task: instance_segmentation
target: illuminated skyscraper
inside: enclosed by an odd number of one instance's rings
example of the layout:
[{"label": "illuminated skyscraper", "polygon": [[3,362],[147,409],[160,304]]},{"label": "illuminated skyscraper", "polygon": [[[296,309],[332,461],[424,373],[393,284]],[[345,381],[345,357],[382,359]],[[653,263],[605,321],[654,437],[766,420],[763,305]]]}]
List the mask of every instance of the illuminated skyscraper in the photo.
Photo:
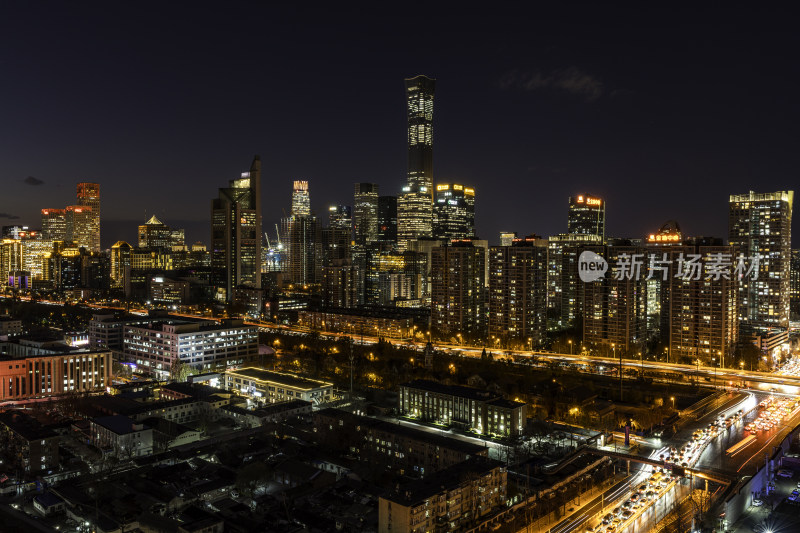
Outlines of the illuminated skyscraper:
[{"label": "illuminated skyscraper", "polygon": [[66,209],[41,209],[42,221],[42,233],[44,238],[54,241],[66,241],[70,232],[67,226]]},{"label": "illuminated skyscraper", "polygon": [[219,288],[224,291],[224,298],[228,301],[232,301],[234,293],[233,289],[241,285],[261,288],[261,263],[262,221],[260,184],[261,164],[259,156],[255,156],[249,171],[242,173],[239,179],[230,180],[228,187],[219,189],[218,198],[213,200],[211,209],[212,221],[211,249],[212,265],[224,275],[218,280]]},{"label": "illuminated skyscraper", "polygon": [[92,246],[98,244],[98,252],[99,250],[99,244],[95,240],[95,230],[99,231],[97,224],[99,220],[95,215],[91,206],[76,206],[66,206],[67,236],[67,240],[72,240],[77,248],[85,248],[92,252]]},{"label": "illuminated skyscraper", "polygon": [[351,230],[353,221],[352,218],[352,211],[350,206],[344,205],[333,205],[329,207],[329,226],[333,228],[343,229],[349,231]]},{"label": "illuminated skyscraper", "polygon": [[433,237],[440,239],[469,239],[475,237],[475,221],[474,217],[475,203],[475,192],[473,188],[457,184],[437,184],[435,193],[433,209]]},{"label": "illuminated skyscraper", "polygon": [[602,199],[586,194],[582,194],[569,198],[568,226],[567,234],[597,235],[604,239],[605,235],[605,204]]},{"label": "illuminated skyscraper", "polygon": [[424,76],[406,79],[406,89],[408,128],[407,136],[408,148],[408,180],[398,201],[398,246],[402,249],[406,248],[409,241],[432,235],[433,175],[433,166],[432,127],[435,80]]},{"label": "illuminated skyscraper", "polygon": [[772,193],[756,193],[751,190],[748,194],[731,195],[729,201],[729,241],[736,251],[749,259],[759,255],[759,267],[757,280],[752,280],[752,275],[743,277],[739,286],[739,314],[740,326],[757,328],[778,326],[785,328],[789,327],[790,299],[791,228],[793,191],[780,191]]},{"label": "illuminated skyscraper", "polygon": [[291,209],[291,214],[295,216],[309,216],[311,213],[311,208],[309,190],[308,181],[295,180],[293,184],[292,202]]},{"label": "illuminated skyscraper", "polygon": [[91,209],[88,221],[90,236],[89,244],[87,247],[90,251],[99,252],[101,249],[100,235],[101,225],[100,184],[84,182],[77,184],[77,205],[87,207]]},{"label": "illuminated skyscraper", "polygon": [[365,245],[376,241],[378,232],[378,185],[371,183],[355,183],[354,194],[354,207],[353,211],[354,233],[354,240],[357,245]]}]

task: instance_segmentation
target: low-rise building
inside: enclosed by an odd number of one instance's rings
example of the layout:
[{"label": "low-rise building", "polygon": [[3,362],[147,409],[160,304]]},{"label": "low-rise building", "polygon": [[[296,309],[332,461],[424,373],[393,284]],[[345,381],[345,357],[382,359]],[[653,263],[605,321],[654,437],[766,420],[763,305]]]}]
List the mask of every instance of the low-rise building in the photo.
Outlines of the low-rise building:
[{"label": "low-rise building", "polygon": [[278,422],[299,416],[311,414],[312,410],[312,403],[308,401],[298,399],[266,405],[263,407],[255,409],[248,409],[240,405],[228,405],[223,407],[220,411],[221,415],[235,420],[241,424],[248,427],[257,427],[265,424]]},{"label": "low-rise building", "polygon": [[470,523],[477,525],[480,520],[505,506],[507,491],[507,472],[502,463],[482,457],[475,457],[469,460],[432,475],[432,476],[399,486],[379,498],[379,533],[425,533],[431,531],[457,531]]},{"label": "low-rise building", "polygon": [[522,402],[504,399],[498,394],[470,387],[446,385],[430,380],[417,380],[400,385],[399,410],[401,415],[444,426],[454,426],[481,434],[505,437],[515,437],[522,434],[526,425],[527,405]]},{"label": "low-rise building", "polygon": [[226,390],[237,392],[242,395],[270,403],[299,399],[317,404],[333,400],[333,384],[296,375],[282,372],[271,371],[253,367],[226,371],[224,381]]},{"label": "low-rise building", "polygon": [[90,442],[106,453],[124,458],[139,457],[153,454],[153,429],[142,423],[138,423],[130,418],[122,415],[113,415],[94,418],[90,422]]},{"label": "low-rise building", "polygon": [[356,457],[358,460],[393,469],[402,475],[421,477],[452,466],[475,456],[488,456],[488,449],[483,446],[439,435],[405,425],[392,423],[354,414],[347,411],[329,408],[320,410],[314,413],[314,431],[322,445]]},{"label": "low-rise building", "polygon": [[0,318],[0,335],[6,336],[10,336],[21,335],[23,332],[22,321],[18,319],[13,319],[9,317],[4,316]]},{"label": "low-rise building", "polygon": [[59,436],[51,429],[44,426],[34,418],[21,411],[10,410],[0,413],[0,455],[4,456],[3,464],[4,470],[13,472],[17,469],[26,474],[34,474],[56,469],[59,465]]},{"label": "low-rise building", "polygon": [[0,400],[14,400],[61,395],[67,392],[93,392],[106,390],[111,384],[112,352],[104,352],[81,352],[52,355],[50,354],[17,358],[0,357]]}]

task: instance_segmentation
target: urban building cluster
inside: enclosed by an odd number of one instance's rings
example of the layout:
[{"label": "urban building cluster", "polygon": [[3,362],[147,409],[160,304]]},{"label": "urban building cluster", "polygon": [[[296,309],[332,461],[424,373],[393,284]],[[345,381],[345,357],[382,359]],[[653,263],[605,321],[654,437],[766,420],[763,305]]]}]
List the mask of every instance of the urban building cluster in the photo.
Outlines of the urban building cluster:
[{"label": "urban building cluster", "polygon": [[[684,235],[675,220],[644,236],[608,236],[606,199],[587,193],[575,194],[566,201],[566,232],[548,237],[504,231],[497,246],[478,236],[475,226],[476,188],[453,180],[433,180],[433,122],[435,79],[419,76],[405,80],[407,121],[407,178],[398,195],[384,195],[376,182],[354,183],[352,205],[328,205],[319,217],[313,208],[311,181],[293,181],[289,215],[280,219],[273,232],[263,230],[261,159],[256,155],[249,169],[220,189],[211,202],[210,241],[186,246],[183,230],[172,228],[153,215],[139,227],[137,244],[118,241],[105,251],[100,246],[100,185],[79,183],[75,205],[42,211],[41,230],[5,226],[0,247],[0,273],[6,290],[45,296],[52,293],[75,300],[114,299],[144,306],[199,311],[219,306],[231,315],[281,322],[299,322],[314,329],[399,338],[481,344],[493,349],[543,347],[558,330],[568,334],[572,350],[633,357],[654,354],[674,362],[691,361],[729,366],[741,363],[743,346],[773,349],[786,343],[790,317],[800,311],[800,254],[791,250],[792,191],[734,194],[729,197],[729,233],[725,238]],[[581,277],[582,258],[589,252],[607,261],[605,275],[589,283]],[[167,371],[169,354],[134,358],[141,363]],[[698,276],[682,269],[688,257],[702,270]],[[725,275],[708,275],[711,263],[729,268]],[[633,276],[622,267],[632,258],[639,260]],[[746,258],[753,270],[737,270],[739,258]]]}]

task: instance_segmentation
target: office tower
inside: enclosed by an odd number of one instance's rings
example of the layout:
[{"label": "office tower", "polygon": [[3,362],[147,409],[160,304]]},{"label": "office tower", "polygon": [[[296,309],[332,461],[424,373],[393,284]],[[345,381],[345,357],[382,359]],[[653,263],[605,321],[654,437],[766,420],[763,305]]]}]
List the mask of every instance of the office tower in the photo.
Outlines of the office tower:
[{"label": "office tower", "polygon": [[604,239],[605,235],[605,204],[603,200],[597,197],[586,194],[582,194],[569,198],[568,224],[567,234],[597,235]]},{"label": "office tower", "polygon": [[793,249],[791,252],[790,290],[790,314],[793,320],[800,318],[800,249]]},{"label": "office tower", "polygon": [[56,241],[67,241],[70,233],[67,226],[67,218],[65,209],[41,209],[42,223],[42,233],[45,239]]},{"label": "office tower", "polygon": [[351,233],[349,229],[338,227],[327,227],[321,229],[321,253],[320,264],[324,266],[329,264],[335,260],[351,259],[352,253]]},{"label": "office tower", "polygon": [[394,245],[397,241],[397,196],[380,196],[378,200],[378,243]]},{"label": "office tower", "polygon": [[335,228],[344,229],[350,232],[353,224],[353,220],[351,207],[346,205],[333,205],[329,207],[329,221],[328,223],[329,227]]},{"label": "office tower", "polygon": [[491,338],[499,338],[504,345],[511,339],[526,347],[538,346],[543,342],[546,331],[547,264],[548,240],[533,235],[522,239],[515,239],[510,246],[494,246],[489,249],[489,312],[488,333]]},{"label": "office tower", "polygon": [[[589,347],[599,350],[604,354],[620,356],[638,356],[639,352],[645,348],[647,308],[646,301],[646,275],[638,275],[634,270],[628,278],[625,272],[618,272],[623,256],[630,257],[636,254],[643,258],[646,251],[640,246],[601,246],[597,252],[608,261],[609,268],[604,277],[591,282],[576,281],[580,284],[583,295],[583,340]],[[642,274],[647,267],[647,263],[643,262]]]},{"label": "office tower", "polygon": [[255,156],[248,172],[243,172],[239,179],[230,180],[228,187],[219,189],[217,199],[212,200],[211,212],[212,218],[211,253],[212,265],[220,272],[221,276],[218,280],[219,297],[232,302],[235,288],[241,285],[260,288],[261,284],[261,261],[262,223],[260,183],[261,175],[261,164],[259,156]]},{"label": "office tower", "polygon": [[746,329],[776,327],[789,328],[790,300],[791,225],[793,196],[793,191],[780,191],[772,193],[756,193],[751,191],[747,194],[731,195],[729,201],[729,243],[750,262],[758,255],[758,277],[754,280],[751,275],[742,277],[739,287],[739,314],[740,326]]},{"label": "office tower", "polygon": [[21,240],[23,261],[23,270],[30,272],[32,280],[41,280],[45,279],[45,275],[47,263],[47,254],[53,251],[53,241],[44,239],[39,235],[35,237]]},{"label": "office tower", "polygon": [[3,239],[0,243],[0,284],[8,281],[10,273],[23,270],[23,250],[21,241],[16,239]]},{"label": "office tower", "polygon": [[132,246],[128,243],[124,241],[118,241],[111,247],[110,262],[110,276],[112,288],[123,288],[125,280],[126,272],[131,268],[131,256]]},{"label": "office tower", "polygon": [[454,183],[452,184],[437,184],[435,192],[433,210],[433,237],[439,239],[469,239],[475,237],[475,192],[473,188]]},{"label": "office tower", "polygon": [[319,283],[321,276],[322,257],[321,242],[321,232],[316,217],[309,215],[295,215],[281,219],[282,239],[286,248],[287,260],[287,279],[292,283],[303,285]]},{"label": "office tower", "polygon": [[517,232],[500,232],[500,246],[511,246],[515,238],[517,238]]},{"label": "office tower", "polygon": [[291,210],[291,215],[298,216],[307,216],[311,215],[311,208],[309,190],[308,181],[303,181],[297,180],[293,182],[293,188]]},{"label": "office tower", "polygon": [[76,248],[85,248],[91,251],[94,244],[95,236],[95,227],[98,219],[93,212],[91,206],[68,206],[65,208],[67,225],[67,240],[74,241]]},{"label": "office tower", "polygon": [[432,133],[433,103],[435,88],[435,80],[424,76],[406,79],[406,94],[408,125],[407,137],[408,149],[408,180],[398,201],[398,246],[402,249],[406,249],[409,241],[425,237],[430,237],[432,233],[433,173],[432,152]]},{"label": "office tower", "polygon": [[353,209],[354,237],[355,244],[362,246],[376,241],[378,232],[378,185],[371,183],[356,183],[354,189],[354,205]]},{"label": "office tower", "polygon": [[167,225],[163,223],[153,214],[148,221],[138,227],[138,246],[141,248],[162,248],[166,249],[171,247],[172,239],[171,229]]},{"label": "office tower", "polygon": [[432,280],[431,295],[432,327],[441,335],[448,337],[456,337],[460,334],[469,339],[479,339],[485,337],[486,294],[485,279],[486,253],[484,248],[474,246],[470,241],[460,241],[450,245],[437,247],[432,250],[431,276]]},{"label": "office tower", "polygon": [[583,250],[593,250],[599,252],[604,242],[599,235],[559,234],[548,238],[548,290],[547,305],[558,322],[559,327],[565,328],[575,324],[575,320],[582,314],[582,307],[583,303],[578,272],[578,258]]},{"label": "office tower", "polygon": [[83,182],[77,184],[77,205],[91,208],[88,222],[89,226],[90,238],[88,249],[94,252],[99,252],[101,248],[100,234],[101,226],[100,184],[94,183]]}]

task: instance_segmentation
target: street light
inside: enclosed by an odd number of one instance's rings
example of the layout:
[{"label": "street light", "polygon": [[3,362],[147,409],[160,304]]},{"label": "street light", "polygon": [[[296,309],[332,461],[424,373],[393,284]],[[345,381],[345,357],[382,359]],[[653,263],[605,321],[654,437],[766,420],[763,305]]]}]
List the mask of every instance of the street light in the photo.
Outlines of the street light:
[{"label": "street light", "polygon": [[573,342],[570,338],[568,341],[570,348],[570,355],[573,355],[572,344],[573,346]]},{"label": "street light", "polygon": [[675,410],[675,397],[673,396],[669,399],[671,399],[672,403],[673,410]]},{"label": "street light", "polygon": [[716,358],[712,358],[712,364],[714,368],[714,388],[716,388],[717,384],[716,370],[717,368],[716,362]]}]

